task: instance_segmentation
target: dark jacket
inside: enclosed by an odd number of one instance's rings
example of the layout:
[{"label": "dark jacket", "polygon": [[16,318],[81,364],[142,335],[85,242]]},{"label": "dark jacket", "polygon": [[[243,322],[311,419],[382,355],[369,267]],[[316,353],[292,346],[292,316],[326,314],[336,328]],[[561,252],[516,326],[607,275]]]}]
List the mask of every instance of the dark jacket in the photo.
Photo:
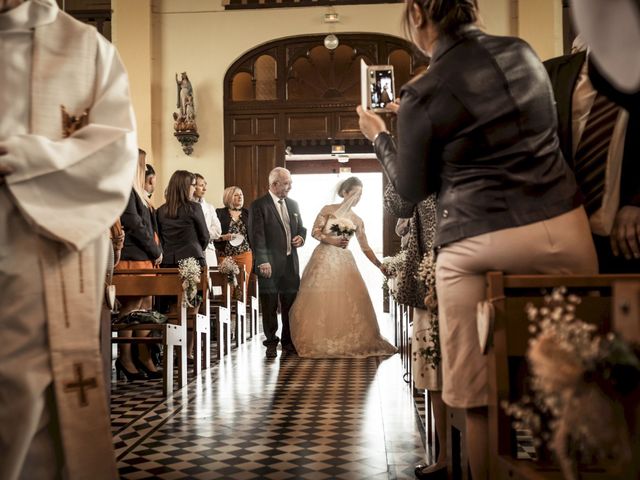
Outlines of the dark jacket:
[{"label": "dark jacket", "polygon": [[151,209],[145,206],[141,198],[132,189],[127,206],[120,218],[122,226],[125,232],[125,239],[121,255],[121,260],[128,260],[141,261],[148,260],[155,261],[162,253],[162,248],[155,242],[154,234],[157,230],[155,216]]},{"label": "dark jacket", "polygon": [[167,218],[167,204],[162,205],[157,212],[158,228],[164,252],[162,266],[176,266],[179,261],[191,257],[196,258],[202,266],[207,265],[204,252],[209,242],[209,234],[201,206],[193,201],[179,209],[177,218]]},{"label": "dark jacket", "polygon": [[[640,142],[640,138],[637,134],[640,130],[640,117],[637,104],[640,95],[626,95],[618,92],[602,77],[595,64],[589,61],[588,72],[594,88],[613,101],[629,109],[629,116],[625,140],[621,174],[620,208],[626,205],[640,206]],[[561,148],[565,157],[573,169],[572,140],[572,108],[573,92],[586,56],[585,51],[575,54],[554,58],[544,62],[550,78],[556,100],[558,119],[558,131]]]},{"label": "dark jacket", "polygon": [[[231,216],[227,208],[219,208],[215,210],[221,225],[222,235],[229,233],[229,231],[231,220]],[[241,218],[247,230],[248,236],[247,240],[251,246],[250,238],[251,234],[251,230],[249,220],[249,210],[243,207],[241,210]],[[228,241],[216,240],[214,243],[217,251],[223,252]]]},{"label": "dark jacket", "polygon": [[475,27],[467,26],[454,35],[439,38],[428,72],[403,87],[398,122],[399,138],[396,155],[390,135],[380,135],[375,142],[376,153],[396,191],[407,200],[416,203],[438,191],[436,246],[493,231],[527,224],[557,216],[574,208],[577,189],[573,174],[562,157],[556,131],[556,115],[550,83],[544,67],[528,44],[520,39],[486,35]]},{"label": "dark jacket", "polygon": [[[255,200],[251,205],[249,211],[249,221],[251,225],[250,236],[250,243],[252,247],[254,258],[254,271],[258,271],[258,266],[265,263],[270,263],[272,270],[272,277],[280,277],[286,272],[287,250],[287,242],[284,226],[270,194],[267,194]],[[291,234],[292,239],[298,235],[306,240],[306,230],[303,226],[298,203],[286,197],[285,201],[289,214]],[[292,246],[291,253],[294,264],[295,273],[299,276],[299,266],[297,249]]]}]

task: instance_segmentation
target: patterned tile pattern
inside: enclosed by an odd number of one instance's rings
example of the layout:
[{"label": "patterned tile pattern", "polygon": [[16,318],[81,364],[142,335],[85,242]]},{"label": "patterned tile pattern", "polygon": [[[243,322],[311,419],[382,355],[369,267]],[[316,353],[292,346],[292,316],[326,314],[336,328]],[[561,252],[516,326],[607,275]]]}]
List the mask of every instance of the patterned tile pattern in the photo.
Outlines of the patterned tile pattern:
[{"label": "patterned tile pattern", "polygon": [[113,383],[112,422],[120,472],[123,479],[221,479],[412,479],[414,464],[424,460],[424,446],[410,389],[402,382],[400,361],[397,356],[387,359],[357,359],[317,360],[281,355],[273,361],[264,360],[264,348],[257,338],[244,345],[197,378],[191,378],[188,386],[164,401],[159,381],[134,382],[130,384]]}]

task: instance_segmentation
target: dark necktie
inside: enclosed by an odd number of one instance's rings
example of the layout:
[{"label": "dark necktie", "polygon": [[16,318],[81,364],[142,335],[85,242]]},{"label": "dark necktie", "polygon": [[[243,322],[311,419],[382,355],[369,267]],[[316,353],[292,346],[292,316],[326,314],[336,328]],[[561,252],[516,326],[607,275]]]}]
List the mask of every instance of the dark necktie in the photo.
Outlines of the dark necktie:
[{"label": "dark necktie", "polygon": [[601,207],[604,192],[604,186],[607,157],[610,143],[618,114],[619,107],[604,96],[598,93],[596,96],[575,154],[574,163],[574,170],[578,185],[585,198],[585,209],[589,216]]}]

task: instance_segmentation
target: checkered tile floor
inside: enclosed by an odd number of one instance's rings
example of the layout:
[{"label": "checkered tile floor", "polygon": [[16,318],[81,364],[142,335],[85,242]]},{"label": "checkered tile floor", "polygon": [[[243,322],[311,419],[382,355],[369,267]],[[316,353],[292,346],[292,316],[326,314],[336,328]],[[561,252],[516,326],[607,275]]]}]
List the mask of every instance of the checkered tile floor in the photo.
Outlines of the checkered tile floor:
[{"label": "checkered tile floor", "polygon": [[413,465],[424,460],[424,446],[410,388],[402,381],[401,366],[398,356],[388,358],[317,360],[280,355],[274,361],[264,359],[264,348],[258,339],[254,339],[197,378],[191,376],[188,386],[165,401],[162,397],[160,380],[112,384],[112,424],[120,474],[123,479],[413,479]]}]

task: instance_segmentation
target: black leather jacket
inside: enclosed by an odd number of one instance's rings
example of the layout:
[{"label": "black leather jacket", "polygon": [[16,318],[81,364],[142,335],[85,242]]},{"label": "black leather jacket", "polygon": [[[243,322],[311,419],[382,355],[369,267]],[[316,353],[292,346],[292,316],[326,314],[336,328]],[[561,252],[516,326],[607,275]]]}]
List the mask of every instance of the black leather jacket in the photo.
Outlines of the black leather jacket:
[{"label": "black leather jacket", "polygon": [[375,142],[376,153],[396,191],[407,200],[417,203],[433,192],[438,192],[437,227],[436,246],[493,231],[527,224],[553,217],[576,208],[577,188],[573,174],[561,155],[556,129],[556,115],[551,86],[543,65],[528,44],[520,39],[486,35],[475,27],[467,26],[453,35],[440,37],[428,72],[403,87],[398,122],[398,149],[388,134],[379,135]]}]

